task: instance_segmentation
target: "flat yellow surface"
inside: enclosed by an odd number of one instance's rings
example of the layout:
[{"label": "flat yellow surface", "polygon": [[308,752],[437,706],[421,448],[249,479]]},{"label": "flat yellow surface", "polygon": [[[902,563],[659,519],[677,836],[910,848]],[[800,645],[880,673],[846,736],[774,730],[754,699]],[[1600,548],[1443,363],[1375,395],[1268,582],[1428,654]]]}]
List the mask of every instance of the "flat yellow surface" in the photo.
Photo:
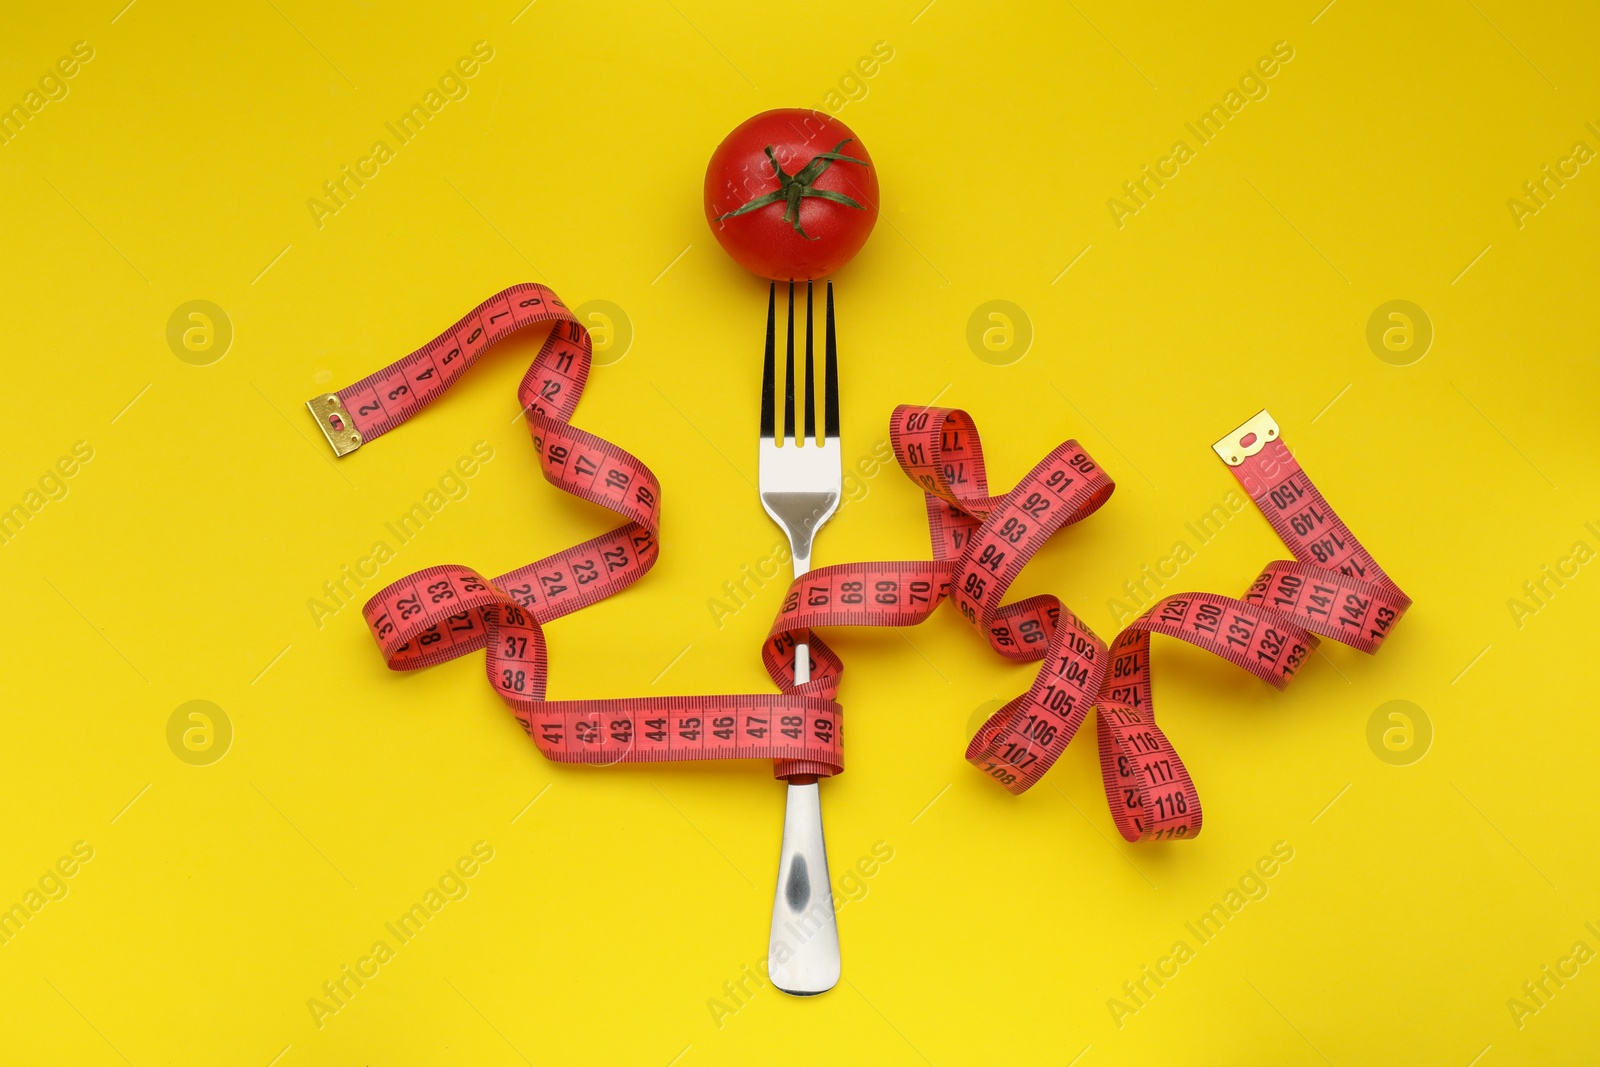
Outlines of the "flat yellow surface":
[{"label": "flat yellow surface", "polygon": [[[7,388],[0,392],[4,695],[0,891],[4,1061],[87,1064],[935,1063],[1592,1063],[1600,1034],[1600,866],[1594,836],[1600,497],[1595,426],[1600,119],[1595,13],[1578,4],[1309,2],[1216,10],[1107,4],[579,2],[379,5],[272,0],[234,6],[115,0],[11,10],[0,46],[0,105],[24,109],[0,149]],[[699,213],[702,166],[718,139],[747,115],[772,106],[828,107],[867,141],[880,169],[885,213],[865,252],[839,276],[846,454],[869,457],[896,402],[957,404],[979,420],[999,489],[1062,439],[1077,437],[1120,483],[1109,506],[1041,552],[1013,595],[1052,590],[1109,639],[1128,583],[1239,593],[1281,546],[1250,506],[1202,541],[1190,527],[1235,489],[1210,442],[1265,406],[1322,490],[1417,604],[1375,659],[1328,642],[1287,693],[1165,638],[1154,652],[1161,718],[1204,796],[1206,829],[1194,842],[1128,846],[1109,822],[1088,728],[1038,788],[1011,798],[961,761],[977,711],[1027,685],[947,609],[917,631],[842,633],[849,770],[823,787],[847,979],[821,999],[793,1001],[760,981],[784,793],[760,764],[565,769],[543,761],[486,685],[476,656],[406,677],[386,671],[358,614],[363,596],[414,568],[459,561],[496,574],[602,531],[612,517],[543,483],[513,395],[538,338],[509,342],[423,418],[335,463],[301,404],[398,358],[506,284],[542,280],[573,304],[610,300],[632,323],[632,347],[595,373],[576,420],[648,460],[667,494],[661,565],[625,595],[549,626],[554,697],[763,690],[757,650],[784,584],[747,582],[778,541],[752,490],[763,287],[720,252]],[[892,464],[865,477],[819,541],[817,563],[925,556],[920,496]],[[968,346],[969,317],[992,299],[1021,308],[1031,348],[987,350]],[[479,43],[491,57],[445,87],[423,131],[404,144],[387,129]],[[391,156],[333,212],[307,206],[383,141]],[[216,315],[185,344],[168,319],[195,299],[220,307],[233,336],[221,359]],[[325,591],[384,541],[395,557],[343,603]],[[385,526],[421,502],[431,518],[403,544]],[[390,928],[417,904],[429,921],[405,941]],[[1190,127],[1217,106],[1226,125],[1203,142]],[[452,478],[475,445],[493,458]],[[1216,905],[1222,932],[1195,936]]]}]

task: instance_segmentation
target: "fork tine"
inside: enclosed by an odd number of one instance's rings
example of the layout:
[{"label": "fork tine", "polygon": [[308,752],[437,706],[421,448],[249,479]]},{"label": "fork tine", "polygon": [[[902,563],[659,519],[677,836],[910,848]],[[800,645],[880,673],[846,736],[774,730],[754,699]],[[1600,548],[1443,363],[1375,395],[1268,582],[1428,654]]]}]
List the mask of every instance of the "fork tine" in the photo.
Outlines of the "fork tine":
[{"label": "fork tine", "polygon": [[815,404],[816,380],[814,371],[813,338],[813,283],[808,280],[806,294],[805,365],[804,375],[805,385],[804,422],[805,442],[814,442],[816,438]]},{"label": "fork tine", "polygon": [[793,442],[795,438],[795,351],[794,308],[794,285],[791,279],[788,290],[788,310],[786,384],[784,438],[786,442]]},{"label": "fork tine", "polygon": [[840,436],[839,395],[833,288],[830,280],[826,292],[825,353],[825,438],[836,439]]},{"label": "fork tine", "polygon": [[769,287],[769,303],[765,339],[761,408],[760,437],[768,439],[775,438],[775,282]]}]

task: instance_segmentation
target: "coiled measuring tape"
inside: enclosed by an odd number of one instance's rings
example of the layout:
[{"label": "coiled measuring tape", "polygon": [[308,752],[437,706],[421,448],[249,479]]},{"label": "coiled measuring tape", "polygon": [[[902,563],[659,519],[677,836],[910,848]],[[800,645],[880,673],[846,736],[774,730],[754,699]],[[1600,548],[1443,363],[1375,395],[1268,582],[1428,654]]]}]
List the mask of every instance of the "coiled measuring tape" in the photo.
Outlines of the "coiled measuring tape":
[{"label": "coiled measuring tape", "polygon": [[[1203,592],[1165,597],[1107,644],[1051,594],[1001,603],[1015,578],[1050,536],[1100,509],[1115,483],[1074,440],[1058,445],[1007,493],[989,494],[980,438],[971,417],[957,409],[897,407],[890,418],[891,444],[902,469],[925,493],[933,560],[835,564],[794,580],[762,647],[763,662],[779,693],[546,701],[547,658],[542,625],[621,591],[643,576],[657,560],[661,489],[650,469],[626,451],[569,423],[587,381],[592,347],[587,332],[548,287],[524,283],[497,293],[422,348],[352,386],[307,402],[336,455],[344,455],[410,419],[434,400],[497,340],[528,325],[553,324],[517,393],[547,480],[564,491],[612,510],[627,521],[606,534],[492,579],[458,564],[427,568],[383,588],[362,613],[392,670],[415,670],[483,649],[488,680],[548,759],[569,763],[771,758],[778,777],[797,781],[841,772],[840,659],[813,630],[836,626],[907,626],[923,622],[947,598],[1002,657],[1043,663],[1032,685],[982,724],[966,750],[966,759],[1014,794],[1027,790],[1048,771],[1094,708],[1107,802],[1119,831],[1129,840],[1194,837],[1203,823],[1200,802],[1189,773],[1154,719],[1149,637],[1161,633],[1195,644],[1282,688],[1299,671],[1320,635],[1375,653],[1410,603],[1328,505],[1280,439],[1277,426],[1264,411],[1214,446],[1295,557],[1268,565],[1241,599]],[[797,644],[809,645],[811,680],[797,687],[792,681]]]}]

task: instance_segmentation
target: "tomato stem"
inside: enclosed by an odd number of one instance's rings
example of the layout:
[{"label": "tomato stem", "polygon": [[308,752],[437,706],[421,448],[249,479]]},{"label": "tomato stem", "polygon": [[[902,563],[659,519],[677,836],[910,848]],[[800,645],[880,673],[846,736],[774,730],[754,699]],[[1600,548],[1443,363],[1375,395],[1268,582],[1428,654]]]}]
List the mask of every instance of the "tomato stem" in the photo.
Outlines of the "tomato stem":
[{"label": "tomato stem", "polygon": [[834,191],[814,188],[814,181],[836,161],[855,163],[864,166],[870,166],[863,160],[841,154],[841,150],[854,138],[845,138],[831,151],[817,154],[799,171],[793,175],[786,173],[776,159],[773,146],[766,146],[765,151],[779,182],[779,189],[754,198],[732,211],[717,217],[717,221],[749,213],[778,202],[786,204],[783,217],[805,240],[817,240],[805,232],[800,221],[800,202],[807,197],[823,199],[858,210],[865,210],[864,206],[848,196]]}]

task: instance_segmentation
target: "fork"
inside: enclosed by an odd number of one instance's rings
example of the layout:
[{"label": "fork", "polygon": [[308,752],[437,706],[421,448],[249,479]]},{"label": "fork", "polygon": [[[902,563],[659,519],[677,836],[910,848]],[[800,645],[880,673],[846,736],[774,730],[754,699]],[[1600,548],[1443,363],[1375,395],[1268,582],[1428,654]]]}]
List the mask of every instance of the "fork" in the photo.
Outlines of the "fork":
[{"label": "fork", "polygon": [[[839,507],[842,485],[836,342],[832,283],[827,284],[825,322],[825,391],[824,434],[819,444],[816,433],[816,381],[814,371],[812,282],[806,283],[804,436],[796,436],[794,282],[789,282],[783,438],[776,435],[776,284],[770,287],[763,370],[759,465],[759,493],[764,510],[784,530],[790,545],[796,579],[809,572],[814,534]],[[840,978],[841,961],[821,815],[818,782],[814,779],[788,783],[785,822],[769,943],[769,976],[775,987],[794,996],[811,996],[830,990]],[[794,680],[797,685],[810,681],[809,645],[796,644]]]}]

